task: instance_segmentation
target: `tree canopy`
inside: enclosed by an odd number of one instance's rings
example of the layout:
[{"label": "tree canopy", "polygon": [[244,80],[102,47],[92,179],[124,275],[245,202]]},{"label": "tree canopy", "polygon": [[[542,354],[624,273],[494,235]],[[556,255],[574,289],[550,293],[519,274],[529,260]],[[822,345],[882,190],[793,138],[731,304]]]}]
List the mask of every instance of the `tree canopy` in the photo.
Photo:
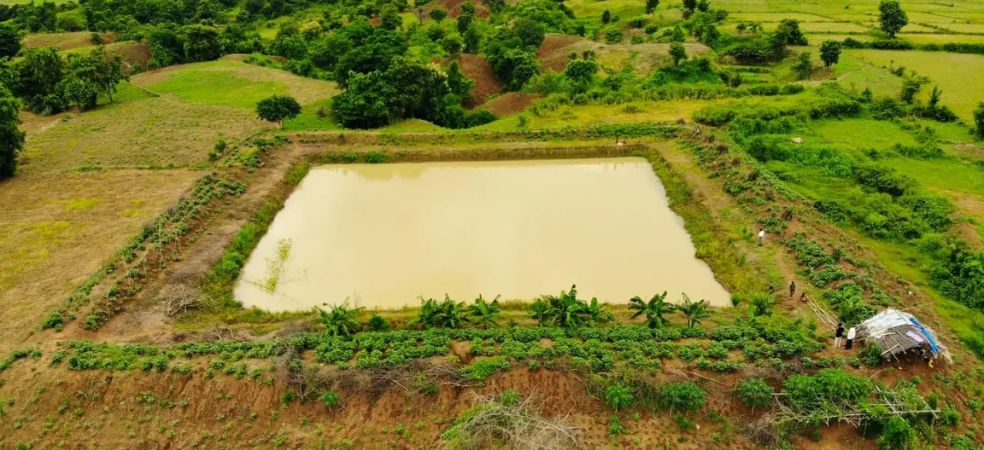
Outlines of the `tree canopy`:
[{"label": "tree canopy", "polygon": [[259,117],[264,120],[276,123],[282,128],[285,120],[293,118],[300,114],[301,110],[301,106],[294,98],[289,96],[275,95],[261,101],[257,104],[256,110]]},{"label": "tree canopy", "polygon": [[882,0],[879,6],[880,20],[881,30],[893,38],[908,22],[907,15],[897,0]]},{"label": "tree canopy", "polygon": [[16,173],[17,156],[23,147],[25,140],[25,133],[17,129],[20,122],[18,114],[20,109],[20,103],[6,87],[0,85],[0,179],[12,177]]}]

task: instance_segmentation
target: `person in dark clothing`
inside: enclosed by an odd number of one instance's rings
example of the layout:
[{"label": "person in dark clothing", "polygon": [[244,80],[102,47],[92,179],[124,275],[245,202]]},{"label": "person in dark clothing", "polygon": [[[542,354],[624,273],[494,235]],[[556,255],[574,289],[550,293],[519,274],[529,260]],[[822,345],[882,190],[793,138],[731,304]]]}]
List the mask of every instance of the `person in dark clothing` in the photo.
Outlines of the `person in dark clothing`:
[{"label": "person in dark clothing", "polygon": [[840,348],[842,337],[843,339],[844,332],[844,328],[843,323],[839,322],[836,329],[835,334],[835,348]]},{"label": "person in dark clothing", "polygon": [[791,299],[794,295],[796,291],[796,284],[794,280],[790,282],[789,289],[789,296]]}]

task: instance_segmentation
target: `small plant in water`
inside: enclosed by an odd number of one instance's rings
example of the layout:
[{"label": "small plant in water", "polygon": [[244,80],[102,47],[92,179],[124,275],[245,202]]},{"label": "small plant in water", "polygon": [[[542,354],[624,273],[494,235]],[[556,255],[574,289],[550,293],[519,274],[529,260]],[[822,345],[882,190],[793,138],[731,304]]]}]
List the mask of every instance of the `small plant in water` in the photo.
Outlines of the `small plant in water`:
[{"label": "small plant in water", "polygon": [[281,239],[278,243],[277,251],[274,260],[268,260],[268,276],[261,285],[267,292],[271,293],[275,292],[285,268],[286,263],[290,253],[293,242],[289,239]]}]

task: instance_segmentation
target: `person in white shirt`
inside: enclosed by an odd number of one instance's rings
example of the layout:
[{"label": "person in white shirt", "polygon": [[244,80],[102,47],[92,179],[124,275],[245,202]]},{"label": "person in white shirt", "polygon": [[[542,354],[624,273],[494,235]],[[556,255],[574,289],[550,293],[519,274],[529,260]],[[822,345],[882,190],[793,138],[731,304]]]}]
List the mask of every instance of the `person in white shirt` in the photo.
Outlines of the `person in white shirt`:
[{"label": "person in white shirt", "polygon": [[848,332],[847,334],[846,345],[846,349],[850,350],[851,349],[853,348],[853,344],[856,334],[856,329],[855,327],[851,327]]},{"label": "person in white shirt", "polygon": [[764,229],[760,229],[759,233],[758,234],[758,245],[761,246],[763,245],[765,237],[766,234]]}]

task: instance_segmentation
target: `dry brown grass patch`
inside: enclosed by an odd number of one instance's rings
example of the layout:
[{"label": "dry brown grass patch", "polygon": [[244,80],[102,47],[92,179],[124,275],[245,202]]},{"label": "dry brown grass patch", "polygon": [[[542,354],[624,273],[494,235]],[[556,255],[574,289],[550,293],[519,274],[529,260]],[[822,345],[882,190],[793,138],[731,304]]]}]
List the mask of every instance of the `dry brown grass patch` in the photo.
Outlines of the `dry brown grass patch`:
[{"label": "dry brown grass patch", "polygon": [[239,140],[253,132],[271,126],[256,118],[252,112],[226,106],[184,103],[171,96],[163,96],[114,104],[81,114],[63,116],[62,121],[40,133],[30,136],[25,150],[21,156],[21,173],[32,173],[69,170],[95,166],[104,168],[121,167],[149,167],[184,166],[206,162],[208,150],[222,137],[228,140]]},{"label": "dry brown grass patch", "polygon": [[4,205],[5,211],[0,220],[0,295],[0,353],[20,343],[30,329],[34,328],[48,311],[57,304],[79,283],[94,272],[146,223],[170,205],[200,176],[199,172],[184,170],[158,171],[125,170],[87,173],[25,174],[0,184],[0,204]]}]

